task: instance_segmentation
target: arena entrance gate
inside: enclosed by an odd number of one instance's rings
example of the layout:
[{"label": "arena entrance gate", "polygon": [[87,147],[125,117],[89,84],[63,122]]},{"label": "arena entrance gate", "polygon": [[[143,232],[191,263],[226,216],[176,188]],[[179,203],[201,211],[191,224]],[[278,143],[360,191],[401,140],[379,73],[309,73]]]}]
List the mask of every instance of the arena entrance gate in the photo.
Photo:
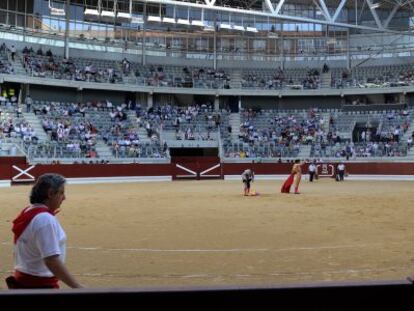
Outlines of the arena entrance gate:
[{"label": "arena entrance gate", "polygon": [[173,180],[193,179],[197,180],[204,179],[223,179],[222,167],[218,155],[218,148],[170,148],[171,161],[174,166]]}]

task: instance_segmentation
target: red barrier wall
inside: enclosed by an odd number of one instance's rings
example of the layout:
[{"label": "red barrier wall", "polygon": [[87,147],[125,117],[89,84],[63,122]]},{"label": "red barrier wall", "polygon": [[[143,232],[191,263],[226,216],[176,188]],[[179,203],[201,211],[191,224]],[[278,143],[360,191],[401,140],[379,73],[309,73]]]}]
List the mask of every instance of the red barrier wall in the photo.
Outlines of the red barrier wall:
[{"label": "red barrier wall", "polygon": [[[174,177],[177,173],[177,168],[174,162],[170,164],[80,164],[38,165],[26,172],[36,178],[44,173],[51,172],[59,173],[68,178],[112,177],[133,176],[169,176]],[[254,170],[255,174],[266,175],[289,174],[293,163],[221,163],[220,167],[210,172],[210,174],[231,175],[240,175],[245,169],[250,168]],[[346,163],[346,167],[349,174],[358,175],[414,175],[414,163]],[[30,166],[30,165],[13,162],[11,164],[0,164],[0,179],[5,180],[9,180],[19,174],[21,179],[29,177],[25,172]],[[215,162],[209,162],[201,163],[197,162],[195,163],[186,163],[185,166],[197,172],[198,174],[212,166]],[[307,165],[304,165],[303,172],[307,172]],[[13,168],[13,164],[20,169]],[[337,164],[331,163],[335,166]]]},{"label": "red barrier wall", "polygon": [[5,165],[22,164],[26,164],[26,157],[0,157],[0,165]]}]

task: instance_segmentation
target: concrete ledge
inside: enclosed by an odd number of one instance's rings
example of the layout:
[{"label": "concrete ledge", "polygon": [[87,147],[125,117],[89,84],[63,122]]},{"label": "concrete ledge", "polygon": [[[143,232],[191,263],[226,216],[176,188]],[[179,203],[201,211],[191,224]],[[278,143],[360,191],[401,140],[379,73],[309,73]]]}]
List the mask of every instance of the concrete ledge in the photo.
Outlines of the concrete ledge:
[{"label": "concrete ledge", "polygon": [[348,175],[350,176],[344,178],[347,180],[373,180],[380,181],[384,180],[384,181],[388,180],[403,181],[414,181],[414,175]]},{"label": "concrete ledge", "polygon": [[[387,181],[414,181],[414,175],[350,175],[346,177],[345,176],[345,180],[356,180],[354,181],[363,180]],[[255,180],[284,180],[290,175],[255,175]],[[225,175],[223,180],[241,180],[241,175]],[[302,175],[303,180],[308,180],[309,176],[307,173]],[[328,176],[321,177],[322,178],[333,178]]]},{"label": "concrete ledge", "polygon": [[153,182],[168,181],[172,181],[172,176],[134,176],[130,177],[128,176],[122,177],[101,177],[79,178],[67,178],[67,184],[85,184],[108,183],[123,183],[144,182]]},{"label": "concrete ledge", "polygon": [[11,187],[11,180],[0,180],[0,188],[7,187]]},{"label": "concrete ledge", "polygon": [[[268,174],[270,175],[255,175],[255,180],[282,180],[286,179],[289,175],[275,175],[277,174],[272,175]],[[241,180],[241,175],[224,175],[224,180]]]}]

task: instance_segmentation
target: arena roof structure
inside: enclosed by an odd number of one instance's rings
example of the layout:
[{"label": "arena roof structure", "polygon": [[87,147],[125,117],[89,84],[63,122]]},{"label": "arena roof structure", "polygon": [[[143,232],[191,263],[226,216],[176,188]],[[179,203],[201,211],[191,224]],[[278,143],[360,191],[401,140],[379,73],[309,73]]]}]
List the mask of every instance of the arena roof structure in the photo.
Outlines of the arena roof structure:
[{"label": "arena roof structure", "polygon": [[[146,13],[144,12],[136,12],[131,8],[155,5],[175,7],[184,7],[205,12],[212,11],[218,14],[225,14],[237,16],[253,16],[259,18],[267,18],[282,21],[304,23],[313,23],[344,28],[348,28],[380,32],[406,33],[411,34],[411,19],[414,15],[414,1],[394,0],[283,0],[276,1],[265,0],[149,0],[70,0],[74,4],[82,4],[89,8],[95,7],[107,11],[124,14],[129,11],[131,13]],[[394,22],[398,19],[404,19],[404,22]],[[56,0],[56,2],[66,2],[63,0]],[[166,18],[175,18],[173,15]]]}]

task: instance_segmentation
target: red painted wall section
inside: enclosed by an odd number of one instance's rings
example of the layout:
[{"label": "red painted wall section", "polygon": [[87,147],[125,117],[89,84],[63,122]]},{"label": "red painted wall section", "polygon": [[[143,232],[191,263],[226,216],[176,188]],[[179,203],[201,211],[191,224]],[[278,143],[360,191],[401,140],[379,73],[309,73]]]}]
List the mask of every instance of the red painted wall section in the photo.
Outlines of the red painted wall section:
[{"label": "red painted wall section", "polygon": [[24,157],[0,157],[0,165],[7,165],[22,164],[26,164],[26,158]]},{"label": "red painted wall section", "polygon": [[[66,165],[37,165],[27,173],[35,177],[37,177],[45,173],[57,173],[69,178],[113,177],[130,176],[171,176],[172,174],[171,164],[120,164],[116,165],[106,164],[70,164]],[[7,165],[0,165],[0,179],[11,179],[21,172]],[[19,169],[24,170],[28,169],[31,165],[23,164],[25,165],[15,164]],[[22,174],[21,178],[27,178],[27,174]]]},{"label": "red painted wall section", "polygon": [[[345,163],[347,172],[350,174],[361,175],[414,175],[414,163],[367,163]],[[249,163],[223,163],[223,171],[224,175],[237,175],[242,173],[245,169],[249,168],[254,170],[255,174],[289,174],[293,164],[291,163]],[[307,173],[308,164],[304,164],[302,168],[303,173]],[[338,163],[327,163],[335,166],[336,167]]]},{"label": "red painted wall section", "polygon": [[223,175],[241,175],[245,169],[252,169],[256,175],[261,174],[259,175],[265,174],[263,175],[270,174],[270,175],[277,174],[289,174],[293,164],[287,163],[253,163],[255,164],[249,163],[223,163]]}]

